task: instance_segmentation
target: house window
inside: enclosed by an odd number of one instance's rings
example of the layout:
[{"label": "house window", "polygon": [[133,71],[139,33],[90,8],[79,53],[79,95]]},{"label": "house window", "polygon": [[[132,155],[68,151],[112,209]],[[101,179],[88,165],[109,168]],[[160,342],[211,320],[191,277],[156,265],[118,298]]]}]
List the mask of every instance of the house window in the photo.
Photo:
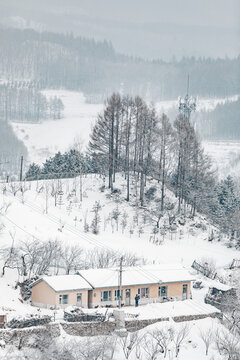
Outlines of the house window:
[{"label": "house window", "polygon": [[[119,288],[118,290],[115,290],[114,294],[115,300],[118,300],[119,298],[120,292]],[[123,290],[121,290],[121,299],[123,299]]]},{"label": "house window", "polygon": [[149,288],[138,288],[138,294],[140,297],[141,298],[149,298]]},{"label": "house window", "polygon": [[107,301],[111,301],[111,291],[101,291],[101,301],[104,301],[102,302]]},{"label": "house window", "polygon": [[185,284],[183,286],[183,295],[186,295],[187,294],[187,290],[188,286],[189,285]]},{"label": "house window", "polygon": [[160,286],[159,289],[159,297],[167,297],[167,286]]},{"label": "house window", "polygon": [[82,293],[77,293],[77,303],[81,304],[82,302]]},{"label": "house window", "polygon": [[59,304],[68,304],[68,295],[59,295]]}]

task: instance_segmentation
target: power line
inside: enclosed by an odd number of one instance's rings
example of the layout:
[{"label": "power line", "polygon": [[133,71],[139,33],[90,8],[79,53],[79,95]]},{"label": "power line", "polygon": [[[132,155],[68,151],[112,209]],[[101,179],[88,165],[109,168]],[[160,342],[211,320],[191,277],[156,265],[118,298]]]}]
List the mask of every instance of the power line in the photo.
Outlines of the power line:
[{"label": "power line", "polygon": [[[80,236],[82,239],[95,246],[113,251],[117,251],[112,248],[104,244],[99,240],[94,239],[88,235],[84,234],[74,227],[68,224],[67,224],[63,226],[68,231],[72,233],[72,234],[76,236]],[[45,216],[51,221],[58,225],[59,225],[59,218],[54,215],[47,214],[43,214],[41,208],[27,200],[24,201],[24,202],[26,206],[27,206],[36,212],[40,213],[40,214]],[[20,202],[21,200],[20,196],[16,194],[15,198],[17,198]]]}]

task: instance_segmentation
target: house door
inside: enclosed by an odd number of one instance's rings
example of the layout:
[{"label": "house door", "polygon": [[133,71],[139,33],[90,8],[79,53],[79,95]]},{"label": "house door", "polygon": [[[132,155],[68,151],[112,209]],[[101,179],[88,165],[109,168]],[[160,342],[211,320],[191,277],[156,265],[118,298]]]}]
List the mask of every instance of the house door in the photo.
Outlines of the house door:
[{"label": "house door", "polygon": [[183,285],[183,289],[182,296],[183,294],[183,299],[187,299],[188,287],[188,285],[186,284]]},{"label": "house door", "polygon": [[77,298],[76,305],[80,307],[82,306],[82,293],[77,293]]},{"label": "house door", "polygon": [[131,289],[126,289],[125,292],[125,305],[131,305]]}]

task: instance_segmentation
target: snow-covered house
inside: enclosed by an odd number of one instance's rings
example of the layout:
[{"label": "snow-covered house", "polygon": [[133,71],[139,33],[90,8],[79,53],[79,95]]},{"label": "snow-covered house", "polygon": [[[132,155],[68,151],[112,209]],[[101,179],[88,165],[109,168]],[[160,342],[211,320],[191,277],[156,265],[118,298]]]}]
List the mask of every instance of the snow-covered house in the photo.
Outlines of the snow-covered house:
[{"label": "snow-covered house", "polygon": [[[36,306],[53,307],[64,307],[70,305],[77,305],[92,308],[102,306],[117,306],[120,294],[119,285],[119,269],[114,268],[108,269],[94,269],[82,270],[76,275],[65,275],[46,277],[46,276],[32,284],[32,304]],[[158,265],[156,266],[132,267],[124,268],[122,274],[122,282],[121,303],[126,306],[130,305],[134,305],[136,294],[140,297],[139,304],[177,300],[182,300],[190,298],[191,294],[191,281],[194,280],[187,270],[180,266],[172,265]]]},{"label": "snow-covered house", "polygon": [[31,285],[32,289],[32,295],[31,299],[34,306],[50,308],[63,308],[71,304],[78,305],[84,307],[88,307],[88,291],[93,289],[85,279],[78,275],[58,275],[56,276],[46,276],[36,281]]}]

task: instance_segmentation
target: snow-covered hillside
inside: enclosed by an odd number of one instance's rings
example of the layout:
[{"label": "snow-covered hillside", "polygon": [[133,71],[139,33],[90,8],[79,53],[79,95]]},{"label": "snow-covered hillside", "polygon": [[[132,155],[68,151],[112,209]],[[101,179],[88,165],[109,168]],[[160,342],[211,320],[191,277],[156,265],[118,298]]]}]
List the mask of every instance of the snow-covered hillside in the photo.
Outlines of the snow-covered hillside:
[{"label": "snow-covered hillside", "polygon": [[[0,183],[0,224],[3,225],[0,235],[0,251],[7,246],[17,247],[27,242],[35,241],[40,242],[57,241],[65,248],[73,246],[82,248],[87,257],[87,251],[111,251],[132,254],[145,263],[153,264],[173,264],[180,263],[191,272],[195,279],[202,281],[202,289],[192,289],[193,300],[178,303],[152,304],[126,310],[128,314],[138,314],[139,319],[157,318],[161,317],[212,313],[216,309],[204,303],[204,297],[210,287],[221,286],[218,281],[205,278],[197,273],[190,267],[194,259],[213,264],[217,272],[227,279],[230,285],[227,268],[233,258],[239,258],[239,252],[233,248],[227,248],[224,239],[220,243],[217,239],[217,230],[205,219],[198,215],[194,220],[188,219],[183,226],[178,221],[176,231],[163,231],[168,218],[163,218],[160,223],[161,231],[157,234],[152,234],[153,224],[147,215],[147,208],[138,208],[133,195],[129,204],[125,200],[125,192],[124,179],[119,173],[114,188],[119,190],[114,194],[110,194],[109,190],[104,187],[106,180],[98,175],[89,175],[83,178],[83,197],[80,203],[80,179],[46,180],[22,183],[23,192],[20,191],[20,183]],[[0,277],[1,294],[0,299],[0,311],[5,311],[9,319],[30,314],[48,314],[53,316],[53,311],[45,309],[38,310],[28,303],[21,300],[19,288],[15,289],[16,281],[23,279],[16,269],[5,268],[5,275]],[[189,329],[188,339],[181,348],[179,359],[203,359],[204,349],[204,344],[199,334],[200,330],[205,331],[209,328],[213,330],[226,331],[218,319],[207,319],[188,322]],[[94,215],[93,208],[97,200],[101,206],[99,213],[100,218],[99,235],[94,235],[91,231],[91,225]],[[139,334],[143,335],[162,326],[166,327],[171,326],[176,330],[183,325],[171,321],[165,324],[159,323],[142,330]],[[63,333],[57,341],[58,346],[73,341],[73,337]],[[116,355],[113,359],[122,359],[122,348],[116,345]],[[217,354],[215,346],[212,345],[206,360]],[[61,309],[54,313],[57,320],[63,320],[63,313]],[[209,234],[215,232],[215,240],[208,242]],[[7,358],[7,350],[0,350],[0,356]],[[12,353],[19,357],[22,353],[14,349]],[[7,259],[1,258],[0,263],[1,273],[3,262]],[[89,232],[84,231],[86,222],[89,226]],[[149,185],[160,186],[153,180]],[[124,214],[127,214],[125,226],[123,222]],[[82,338],[74,337],[75,341],[81,342]],[[60,267],[60,272],[65,273],[66,269]],[[135,353],[129,359],[136,360]],[[172,193],[168,192],[168,197],[173,197]],[[55,197],[57,187],[59,192]],[[104,308],[98,310],[105,312]]]},{"label": "snow-covered hillside", "polygon": [[[105,183],[104,179],[96,175],[89,175],[83,178],[83,202],[79,203],[79,193],[80,189],[79,178],[74,179],[52,180],[26,183],[23,195],[19,190],[14,197],[13,193],[15,189],[11,184],[1,184],[1,203],[3,207],[1,219],[5,226],[1,234],[1,243],[6,244],[10,242],[9,231],[14,232],[18,241],[31,237],[43,240],[58,238],[62,243],[77,244],[83,247],[90,247],[107,248],[115,250],[125,250],[133,252],[151,262],[170,263],[181,262],[189,267],[195,258],[213,258],[217,265],[221,267],[227,265],[238,254],[236,250],[226,248],[224,244],[217,242],[208,242],[207,239],[213,228],[203,217],[197,217],[195,221],[188,220],[185,225],[178,225],[177,230],[171,233],[157,234],[154,243],[152,231],[154,224],[149,222],[147,211],[134,206],[134,197],[130,205],[125,200],[125,192],[124,179],[119,175],[115,186],[121,191],[121,195],[110,195],[109,191],[102,188]],[[92,210],[96,201],[100,202],[101,207],[100,214],[100,235],[93,235],[90,230],[85,234],[84,229],[84,221],[90,226],[94,215]],[[50,194],[55,185],[62,189],[63,193],[55,206],[55,197]],[[117,208],[119,212],[118,225],[116,221],[112,219],[113,213]],[[124,213],[128,214],[124,230],[121,224]],[[167,218],[163,218],[159,226],[164,228]],[[155,181],[153,185],[159,186]],[[7,191],[3,190],[5,186]]]},{"label": "snow-covered hillside", "polygon": [[[45,161],[48,157],[53,155],[58,151],[64,152],[70,148],[73,144],[75,139],[80,139],[84,146],[87,145],[91,128],[95,121],[98,113],[103,109],[103,104],[86,104],[83,93],[63,90],[45,90],[43,93],[48,97],[52,97],[56,96],[60,98],[64,104],[64,118],[60,120],[51,120],[36,124],[13,123],[12,125],[17,136],[23,141],[27,148],[29,153],[29,158],[26,164],[26,169],[31,161],[40,164]],[[216,142],[211,142],[205,141],[203,145],[206,151],[212,158],[214,163],[218,168],[220,173],[224,174],[237,172],[239,167],[240,142],[230,142],[226,141]],[[237,95],[229,98],[225,98],[199,99],[197,105],[197,110],[213,110],[217,104],[237,100]],[[170,112],[175,108],[176,112],[178,107],[178,101],[161,101],[156,104],[156,107],[159,112]]]}]

